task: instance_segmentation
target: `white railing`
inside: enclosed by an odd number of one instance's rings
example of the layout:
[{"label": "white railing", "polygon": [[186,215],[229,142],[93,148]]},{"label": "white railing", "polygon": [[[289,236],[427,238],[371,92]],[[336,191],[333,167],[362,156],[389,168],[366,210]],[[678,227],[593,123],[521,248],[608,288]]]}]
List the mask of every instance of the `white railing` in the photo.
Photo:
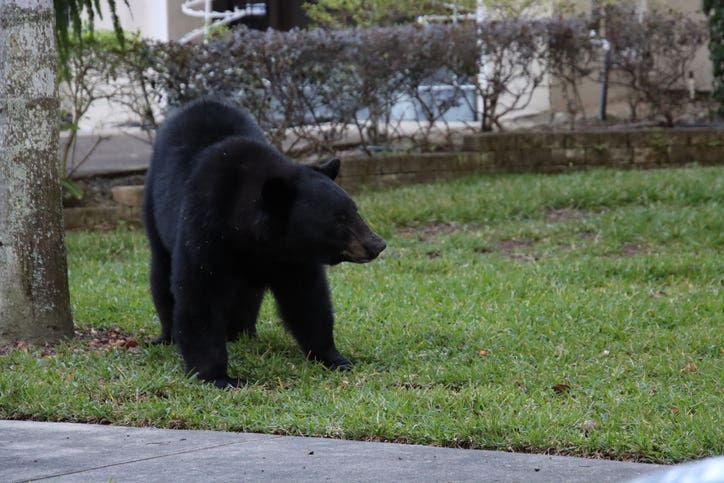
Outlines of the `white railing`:
[{"label": "white railing", "polygon": [[[262,16],[266,15],[266,3],[247,3],[245,7],[235,7],[234,10],[229,10],[222,12],[212,10],[212,0],[186,0],[181,7],[183,13],[189,16],[204,19],[204,25],[184,35],[178,42],[185,43],[202,36],[206,39],[213,28],[225,25],[247,16]],[[203,9],[198,8],[203,5]]]}]

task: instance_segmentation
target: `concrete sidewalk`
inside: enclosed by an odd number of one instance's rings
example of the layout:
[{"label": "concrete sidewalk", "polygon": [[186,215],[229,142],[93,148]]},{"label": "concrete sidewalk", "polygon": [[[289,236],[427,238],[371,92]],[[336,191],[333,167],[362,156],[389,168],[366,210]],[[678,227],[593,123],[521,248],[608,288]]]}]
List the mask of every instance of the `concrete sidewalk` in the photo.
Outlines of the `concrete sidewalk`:
[{"label": "concrete sidewalk", "polygon": [[143,137],[143,133],[131,133],[117,132],[104,134],[101,141],[95,146],[100,136],[87,134],[82,134],[78,136],[76,151],[76,159],[81,160],[87,156],[86,160],[77,166],[68,165],[68,172],[72,171],[74,178],[99,175],[110,175],[141,172],[146,170],[149,166],[152,148],[148,141]]},{"label": "concrete sidewalk", "polygon": [[654,472],[661,467],[655,465],[564,457],[380,443],[372,443],[329,439],[205,431],[167,430],[79,424],[14,421],[0,421],[0,481],[129,482],[289,481],[418,481],[575,482],[621,482]]}]

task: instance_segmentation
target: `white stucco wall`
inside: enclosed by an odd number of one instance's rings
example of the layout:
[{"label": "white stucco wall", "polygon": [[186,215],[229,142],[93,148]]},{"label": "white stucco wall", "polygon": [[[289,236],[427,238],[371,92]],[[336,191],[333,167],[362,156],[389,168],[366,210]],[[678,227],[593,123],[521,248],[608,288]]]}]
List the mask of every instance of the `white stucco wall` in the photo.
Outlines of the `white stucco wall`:
[{"label": "white stucco wall", "polygon": [[[182,0],[129,0],[127,7],[123,1],[116,1],[117,10],[123,29],[132,32],[140,32],[141,37],[164,41],[178,39],[186,33],[202,25],[202,20],[184,15],[181,10]],[[101,4],[104,12],[103,19],[97,22],[97,29],[112,29],[112,23],[107,1],[102,0]]]}]

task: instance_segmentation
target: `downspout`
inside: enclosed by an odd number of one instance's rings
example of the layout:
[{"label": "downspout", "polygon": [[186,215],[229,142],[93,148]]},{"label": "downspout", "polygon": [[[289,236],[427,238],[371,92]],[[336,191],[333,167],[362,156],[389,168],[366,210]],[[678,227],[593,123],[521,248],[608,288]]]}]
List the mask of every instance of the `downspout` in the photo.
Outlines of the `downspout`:
[{"label": "downspout", "polygon": [[[475,113],[474,120],[480,123],[481,131],[485,120],[485,100],[482,94],[487,89],[487,76],[485,71],[486,67],[486,60],[481,48],[480,66],[477,78],[479,88],[476,96],[477,98],[477,108]],[[487,9],[483,0],[477,0],[476,17],[476,27],[481,28],[487,16]],[[475,41],[480,42],[479,38]]]},{"label": "downspout", "polygon": [[599,120],[605,121],[607,117],[607,103],[608,85],[609,77],[610,55],[611,48],[610,43],[607,39],[603,38],[601,45],[602,50],[601,84],[601,88],[599,104]]},{"label": "downspout", "polygon": [[607,117],[607,111],[606,113],[609,75],[611,44],[606,38],[599,38],[595,30],[591,30],[590,34],[593,44],[599,46],[601,50],[601,65],[599,79],[601,87],[599,102],[599,120],[605,121]]}]

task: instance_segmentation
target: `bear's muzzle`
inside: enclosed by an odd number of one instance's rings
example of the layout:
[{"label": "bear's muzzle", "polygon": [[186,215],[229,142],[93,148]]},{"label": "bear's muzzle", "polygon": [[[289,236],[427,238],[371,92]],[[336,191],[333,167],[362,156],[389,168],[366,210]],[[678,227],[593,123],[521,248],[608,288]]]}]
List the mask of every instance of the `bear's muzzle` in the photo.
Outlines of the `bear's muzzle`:
[{"label": "bear's muzzle", "polygon": [[342,254],[345,260],[354,263],[366,263],[375,259],[387,246],[384,239],[372,230],[365,226],[366,230],[361,236],[356,232],[352,232],[349,243],[347,247]]}]

